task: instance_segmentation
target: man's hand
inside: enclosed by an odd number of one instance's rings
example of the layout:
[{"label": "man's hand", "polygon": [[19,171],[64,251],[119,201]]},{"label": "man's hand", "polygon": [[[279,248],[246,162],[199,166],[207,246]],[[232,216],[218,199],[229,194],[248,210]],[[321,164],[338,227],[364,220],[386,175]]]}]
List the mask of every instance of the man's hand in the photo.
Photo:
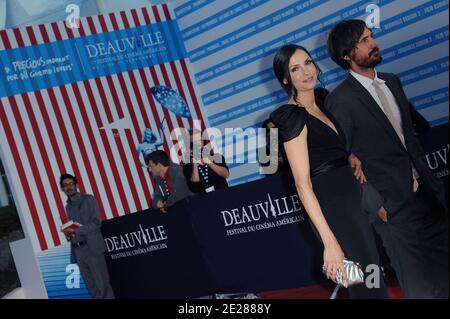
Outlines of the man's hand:
[{"label": "man's hand", "polygon": [[378,215],[381,220],[386,223],[387,221],[388,223],[388,213],[383,206],[378,210]]},{"label": "man's hand", "polygon": [[164,208],[165,206],[165,202],[162,200],[158,200],[156,205],[158,209]]},{"label": "man's hand", "polygon": [[73,228],[67,228],[63,230],[63,233],[67,236],[71,236],[75,235],[75,229]]},{"label": "man's hand", "polygon": [[160,209],[161,212],[166,213],[165,205],[165,201],[161,200],[158,200],[157,204],[156,205],[158,209]]},{"label": "man's hand", "polygon": [[201,159],[197,159],[196,157],[191,157],[191,162],[193,165],[197,165],[201,164]]},{"label": "man's hand", "polygon": [[362,184],[367,181],[362,169],[362,162],[352,153],[351,153],[348,158],[349,164],[352,169],[353,169],[355,177],[356,177],[358,181]]},{"label": "man's hand", "polygon": [[201,161],[203,165],[209,165],[213,163],[209,158],[208,156],[204,157],[203,157]]}]

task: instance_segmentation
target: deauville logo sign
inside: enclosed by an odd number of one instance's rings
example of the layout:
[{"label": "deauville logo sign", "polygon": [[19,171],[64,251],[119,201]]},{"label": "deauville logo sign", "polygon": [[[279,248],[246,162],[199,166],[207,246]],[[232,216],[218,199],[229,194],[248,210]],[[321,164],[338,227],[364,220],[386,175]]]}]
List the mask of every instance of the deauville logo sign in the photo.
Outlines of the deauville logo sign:
[{"label": "deauville logo sign", "polygon": [[104,239],[107,249],[108,254],[110,255],[111,259],[116,259],[134,256],[151,252],[167,248],[167,236],[163,225],[161,225],[145,228],[139,223],[139,228],[134,231],[113,236]]},{"label": "deauville logo sign", "polygon": [[118,39],[103,41],[85,45],[85,48],[89,58],[104,57],[110,55],[115,55],[121,53],[127,52],[134,51],[138,49],[144,49],[161,45],[165,43],[164,37],[162,32],[150,32],[143,34],[138,35],[138,34],[131,36]]},{"label": "deauville logo sign", "polygon": [[431,169],[436,176],[436,177],[441,178],[449,175],[448,164],[449,144],[446,145],[446,146],[440,149],[436,150],[433,151],[427,154],[426,154],[425,158],[429,168]]},{"label": "deauville logo sign", "polygon": [[228,210],[222,210],[220,213],[227,236],[237,235],[254,231],[259,231],[270,228],[277,227],[299,222],[304,220],[304,217],[302,213],[302,208],[297,194],[285,197],[272,199],[271,195],[268,192],[267,197],[267,201],[255,203],[237,208],[233,208]]}]

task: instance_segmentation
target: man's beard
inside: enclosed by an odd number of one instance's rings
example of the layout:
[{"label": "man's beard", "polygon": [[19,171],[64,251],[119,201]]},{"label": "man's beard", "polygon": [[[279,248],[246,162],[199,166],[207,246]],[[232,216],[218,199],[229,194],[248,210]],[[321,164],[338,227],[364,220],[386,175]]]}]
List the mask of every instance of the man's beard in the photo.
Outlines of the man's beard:
[{"label": "man's beard", "polygon": [[[382,57],[380,53],[378,48],[376,48],[370,52],[368,57],[366,58],[359,58],[355,56],[354,59],[355,64],[362,68],[373,68],[377,65],[382,62]],[[377,54],[378,52],[378,54],[377,58],[373,56]]]},{"label": "man's beard", "polygon": [[73,197],[76,193],[76,191],[74,190],[69,190],[71,191],[67,191],[66,194],[69,198]]}]

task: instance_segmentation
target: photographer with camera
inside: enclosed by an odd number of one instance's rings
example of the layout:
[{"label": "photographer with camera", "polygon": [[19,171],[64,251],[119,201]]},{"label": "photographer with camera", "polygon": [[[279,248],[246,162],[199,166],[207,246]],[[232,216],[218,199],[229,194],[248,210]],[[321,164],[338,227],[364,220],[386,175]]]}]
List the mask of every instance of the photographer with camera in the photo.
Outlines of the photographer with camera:
[{"label": "photographer with camera", "polygon": [[183,172],[188,184],[190,190],[194,193],[207,193],[219,189],[223,189],[228,187],[227,179],[229,176],[229,171],[224,158],[221,154],[215,154],[207,149],[202,138],[201,131],[193,129],[190,133],[190,162],[185,165],[183,169]]}]

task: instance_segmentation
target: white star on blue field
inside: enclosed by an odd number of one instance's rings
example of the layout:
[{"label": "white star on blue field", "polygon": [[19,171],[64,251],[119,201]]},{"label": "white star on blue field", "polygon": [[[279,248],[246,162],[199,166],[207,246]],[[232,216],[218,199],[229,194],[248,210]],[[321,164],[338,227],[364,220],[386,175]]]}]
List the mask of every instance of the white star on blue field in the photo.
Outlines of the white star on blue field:
[{"label": "white star on blue field", "polygon": [[151,88],[151,91],[156,100],[165,108],[179,116],[187,118],[192,118],[191,114],[187,105],[183,98],[174,90],[168,87],[164,86],[156,86]]}]

